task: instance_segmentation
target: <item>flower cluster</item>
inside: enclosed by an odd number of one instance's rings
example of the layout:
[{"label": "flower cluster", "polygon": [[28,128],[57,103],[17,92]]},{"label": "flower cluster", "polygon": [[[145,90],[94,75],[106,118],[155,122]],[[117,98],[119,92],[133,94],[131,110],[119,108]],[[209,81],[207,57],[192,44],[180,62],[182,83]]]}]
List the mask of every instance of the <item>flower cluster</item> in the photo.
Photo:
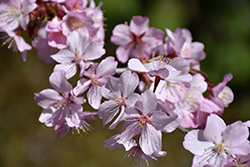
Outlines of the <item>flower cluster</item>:
[{"label": "flower cluster", "polygon": [[[110,41],[118,46],[116,52],[116,57],[106,56],[102,60],[96,61],[105,54],[104,43],[104,17],[101,9],[102,3],[97,6],[93,0],[12,0],[0,2],[0,30],[2,34],[2,43],[15,51],[21,52],[22,60],[26,61],[27,51],[32,48],[20,35],[23,30],[28,30],[29,36],[34,37],[32,44],[37,51],[38,57],[47,63],[55,63],[54,69],[49,78],[49,82],[54,89],[46,89],[34,94],[36,103],[43,108],[39,121],[50,127],[54,127],[56,132],[62,137],[66,135],[71,131],[77,133],[90,131],[92,127],[86,121],[99,117],[102,121],[104,126],[109,125],[109,129],[115,129],[119,123],[123,122],[123,126],[119,133],[106,140],[104,146],[111,150],[118,148],[124,148],[127,152],[125,156],[131,156],[134,163],[140,163],[140,159],[144,159],[148,165],[148,159],[156,159],[166,155],[166,151],[162,151],[162,133],[169,133],[177,129],[185,134],[184,148],[195,154],[192,166],[231,166],[245,164],[250,164],[250,145],[248,140],[249,132],[249,121],[245,123],[238,121],[230,125],[226,126],[223,120],[219,117],[234,99],[234,94],[226,84],[233,78],[231,73],[226,74],[221,82],[214,85],[206,74],[200,69],[200,61],[205,59],[204,45],[199,42],[193,42],[191,32],[186,29],[178,28],[173,32],[166,27],[165,31],[167,35],[164,39],[164,31],[149,26],[149,17],[134,16],[129,24],[118,24],[113,30]],[[84,111],[83,104],[88,104],[96,111]],[[79,77],[74,88],[70,82],[71,77]],[[128,64],[126,68],[118,68],[118,63]],[[190,132],[186,128],[194,128]]]}]

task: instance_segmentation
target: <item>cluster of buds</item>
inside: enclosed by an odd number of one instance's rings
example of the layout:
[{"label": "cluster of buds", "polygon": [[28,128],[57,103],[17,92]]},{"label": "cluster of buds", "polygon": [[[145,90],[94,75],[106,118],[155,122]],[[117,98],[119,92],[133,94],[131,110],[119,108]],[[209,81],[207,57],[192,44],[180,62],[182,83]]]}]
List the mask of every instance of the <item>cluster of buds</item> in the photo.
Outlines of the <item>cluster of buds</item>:
[{"label": "cluster of buds", "polygon": [[[226,74],[221,82],[214,85],[207,75],[200,69],[200,61],[205,59],[204,45],[199,42],[193,42],[191,32],[186,29],[178,28],[173,32],[166,28],[166,38],[163,31],[149,26],[149,18],[141,16],[134,16],[129,24],[119,24],[113,30],[111,42],[117,45],[116,58],[110,56],[103,58],[100,62],[94,61],[105,55],[104,42],[105,36],[104,32],[103,13],[101,9],[102,3],[97,6],[93,0],[11,0],[7,1],[3,0],[0,4],[0,30],[2,34],[2,43],[7,45],[15,51],[21,51],[22,61],[26,61],[27,51],[32,48],[20,35],[22,31],[28,30],[30,37],[36,36],[31,43],[37,51],[38,57],[47,63],[55,63],[54,69],[49,78],[50,84],[55,89],[46,89],[34,94],[36,103],[43,108],[39,121],[50,127],[54,127],[56,133],[63,137],[71,132],[89,132],[93,127],[86,121],[99,117],[103,122],[103,126],[109,124],[109,129],[115,129],[118,124],[123,122],[123,126],[120,132],[106,140],[104,146],[111,150],[124,147],[127,152],[125,156],[131,156],[134,163],[139,163],[142,158],[148,164],[148,159],[155,159],[166,155],[166,151],[162,151],[162,133],[169,133],[177,129],[185,135],[183,146],[195,155],[192,167],[205,166],[226,167],[244,164],[250,164],[250,143],[248,139],[249,133],[250,121],[243,123],[239,121],[227,126],[223,120],[219,117],[234,99],[233,91],[226,84],[233,78],[231,73]],[[69,80],[77,74],[79,78],[74,88]],[[87,102],[95,111],[85,111],[83,107]],[[128,64],[126,68],[118,68],[118,63]],[[194,129],[190,131],[185,128]]]}]

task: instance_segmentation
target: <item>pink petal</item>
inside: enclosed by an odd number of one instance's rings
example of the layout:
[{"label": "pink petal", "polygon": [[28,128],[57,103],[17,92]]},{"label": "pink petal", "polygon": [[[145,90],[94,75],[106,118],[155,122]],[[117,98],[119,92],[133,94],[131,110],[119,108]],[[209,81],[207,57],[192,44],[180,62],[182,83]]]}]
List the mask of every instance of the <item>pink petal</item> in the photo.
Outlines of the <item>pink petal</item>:
[{"label": "pink petal", "polygon": [[57,71],[53,72],[49,78],[50,83],[53,88],[54,88],[59,92],[63,94],[66,93],[70,92],[72,90],[72,86],[67,80],[65,76],[67,74],[63,71]]},{"label": "pink petal", "polygon": [[22,52],[27,50],[31,50],[32,48],[29,44],[25,42],[23,38],[20,36],[15,35],[14,38],[17,45],[19,51]]},{"label": "pink petal", "polygon": [[210,114],[212,115],[208,116],[207,121],[206,128],[205,126],[204,132],[204,136],[206,139],[207,140],[213,142],[211,141],[218,143],[222,140],[222,132],[226,129],[226,125],[224,121],[218,116],[214,114]]},{"label": "pink petal", "polygon": [[164,32],[162,30],[150,27],[147,31],[145,35],[142,38],[142,40],[146,42],[146,44],[152,48],[153,48],[163,43],[162,40],[164,36]]},{"label": "pink petal", "polygon": [[88,101],[91,106],[92,107],[97,110],[100,106],[101,101],[102,97],[101,92],[101,87],[96,85],[91,85],[91,86],[88,91],[87,94]]},{"label": "pink petal", "polygon": [[105,49],[103,49],[103,44],[102,44],[98,42],[93,42],[89,44],[85,51],[85,54],[83,56],[84,60],[94,60],[100,58],[104,53],[105,55]]},{"label": "pink petal", "polygon": [[131,71],[126,71],[122,73],[120,77],[120,89],[123,94],[123,97],[127,97],[132,93],[134,92],[139,83],[139,79],[137,74],[135,73],[131,73]]},{"label": "pink petal", "polygon": [[75,75],[77,71],[77,67],[75,63],[67,63],[63,64],[57,64],[54,68],[54,72],[59,71],[64,71],[65,73],[66,80],[67,79],[69,79]]},{"label": "pink petal", "polygon": [[132,71],[143,72],[148,72],[149,70],[145,68],[145,66],[141,63],[142,62],[138,59],[133,58],[129,60],[128,65],[128,69],[129,67]]},{"label": "pink petal", "polygon": [[156,129],[156,130],[160,130],[165,132],[168,133],[169,133],[176,129],[179,124],[179,121],[178,121],[173,124],[170,123],[174,122],[177,118],[178,117],[177,115],[173,116],[169,116],[165,113],[160,111],[155,111],[151,117],[151,119],[150,119],[153,125]]},{"label": "pink petal", "polygon": [[119,46],[116,50],[116,54],[118,61],[122,63],[126,63],[130,55],[132,48],[133,50],[133,45],[127,45],[125,46]]},{"label": "pink petal", "polygon": [[114,129],[118,123],[119,123],[124,120],[123,117],[125,109],[125,107],[124,106],[120,106],[120,112],[118,116],[114,121],[109,127],[109,129]]},{"label": "pink petal", "polygon": [[114,34],[111,37],[111,42],[117,45],[121,45],[124,46],[126,45],[133,40],[133,37],[129,29],[129,26],[128,25],[120,24],[118,25],[114,28],[112,32]]},{"label": "pink petal", "polygon": [[103,121],[103,126],[104,126],[108,123],[118,114],[120,107],[120,105],[116,103],[112,100],[108,100],[110,101],[106,101],[102,103],[98,111],[98,115]]},{"label": "pink petal", "polygon": [[217,113],[221,111],[221,108],[215,104],[215,103],[210,100],[206,98],[203,98],[203,100],[201,104],[200,105],[199,110],[203,112],[209,113],[213,113],[213,112]]},{"label": "pink petal", "polygon": [[136,102],[135,107],[139,110],[144,114],[147,114],[152,112],[156,110],[157,100],[154,93],[150,90],[145,91],[141,96],[141,99],[137,101],[137,104]]},{"label": "pink petal", "polygon": [[241,121],[237,121],[227,126],[227,127],[223,133],[223,139],[225,142],[227,146],[232,147],[236,147],[246,141],[249,135],[249,131],[247,126],[242,123]]},{"label": "pink petal", "polygon": [[83,31],[74,31],[66,38],[68,38],[68,42],[70,47],[71,52],[72,52],[76,55],[82,55],[87,47],[87,36],[85,32]]},{"label": "pink petal", "polygon": [[97,66],[96,71],[96,76],[101,77],[105,75],[111,75],[115,74],[116,68],[118,63],[119,62],[115,61],[115,58],[110,56],[101,61],[99,65]]},{"label": "pink petal", "polygon": [[250,142],[247,140],[244,141],[244,142],[239,145],[235,146],[237,147],[232,147],[226,148],[228,152],[232,154],[243,155],[249,155],[250,153]]},{"label": "pink petal", "polygon": [[74,60],[75,60],[74,54],[73,56],[72,54],[68,49],[64,49],[62,50],[61,50],[55,54],[51,55],[52,58],[59,63],[70,63]]},{"label": "pink petal", "polygon": [[35,97],[34,97],[37,104],[43,108],[46,109],[50,107],[52,105],[56,103],[56,101],[61,100],[62,98],[62,96],[56,91],[52,89],[45,89],[38,93],[35,93]]},{"label": "pink petal", "polygon": [[178,54],[180,52],[182,47],[186,40],[185,38],[175,33],[174,33],[170,30],[166,28],[166,31],[168,36],[170,40],[173,44],[173,47]]},{"label": "pink petal", "polygon": [[114,77],[109,77],[107,82],[104,87],[103,85],[102,88],[102,92],[101,92],[103,97],[110,100],[112,99],[112,100],[116,98],[116,97],[120,97],[121,95],[121,94],[118,83],[112,78]]},{"label": "pink petal", "polygon": [[152,125],[149,124],[148,123],[145,131],[141,133],[141,135],[139,139],[139,143],[142,150],[146,155],[150,155],[154,153],[154,152],[161,151],[162,147],[162,136],[161,131],[156,130]]},{"label": "pink petal", "polygon": [[46,123],[44,124],[48,127],[52,127],[53,126],[51,118],[52,118],[53,113],[51,109],[44,109],[39,117],[39,121],[42,123]]},{"label": "pink petal", "polygon": [[73,90],[73,91],[76,96],[81,94],[85,92],[89,87],[91,83],[91,80],[84,78],[80,79],[77,83],[77,85]]},{"label": "pink petal", "polygon": [[133,137],[137,135],[141,132],[141,128],[142,127],[138,126],[138,122],[125,122],[123,126],[123,130],[120,135],[120,139],[117,142],[121,144],[122,144],[133,138]]},{"label": "pink petal", "polygon": [[204,130],[193,130],[187,133],[184,139],[184,140],[183,144],[184,148],[191,152],[192,154],[199,155],[203,155],[204,151],[204,149],[206,149],[214,146],[213,142],[210,142],[205,139],[203,135]]},{"label": "pink petal", "polygon": [[81,113],[83,109],[81,105],[75,104],[70,104],[69,106],[71,111],[70,114],[67,115],[65,119],[67,123],[68,126],[71,127],[79,127],[81,123],[80,117],[80,113]]},{"label": "pink petal", "polygon": [[149,26],[149,21],[148,17],[136,16],[134,16],[131,21],[130,24],[130,32],[131,30],[134,34],[135,32],[135,35],[139,36],[147,31],[147,30]]},{"label": "pink petal", "polygon": [[131,93],[133,94],[130,94],[125,102],[126,107],[130,107],[134,106],[136,102],[137,102],[140,97],[140,95],[136,93]]}]

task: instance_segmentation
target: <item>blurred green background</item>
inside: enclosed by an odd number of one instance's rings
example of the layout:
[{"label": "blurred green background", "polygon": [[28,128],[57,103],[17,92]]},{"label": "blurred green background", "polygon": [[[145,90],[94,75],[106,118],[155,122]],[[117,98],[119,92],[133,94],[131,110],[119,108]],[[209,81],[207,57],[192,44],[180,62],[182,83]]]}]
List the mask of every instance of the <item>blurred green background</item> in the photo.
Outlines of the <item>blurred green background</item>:
[{"label": "blurred green background", "polygon": [[[42,110],[34,101],[34,92],[38,92],[46,88],[51,88],[48,79],[53,69],[53,65],[48,65],[37,58],[35,49],[28,53],[28,57],[26,62],[20,61],[19,54],[13,53],[4,47],[0,47],[0,54],[0,167],[72,167],[124,167],[131,166],[130,158],[123,159],[125,152],[123,149],[110,151],[104,147],[104,140],[119,132],[119,128],[111,131],[102,126],[101,120],[89,121],[95,130],[91,133],[78,136],[69,135],[61,139],[59,136],[54,133],[53,128],[48,128],[39,122],[38,118]],[[178,27],[187,28],[192,32],[193,40],[201,42],[205,44],[205,51],[208,57],[201,62],[201,69],[207,73],[215,84],[221,81],[225,73],[231,72],[235,78],[228,84],[232,89],[235,95],[235,101],[227,108],[222,116],[228,124],[238,120],[246,121],[250,119],[250,91],[249,87],[250,77],[250,2],[247,0],[215,0],[210,1],[196,0],[103,0],[104,4],[102,8],[105,12],[106,22],[106,55],[114,55],[117,47],[109,42],[112,31],[115,25],[129,21],[133,16],[138,15],[148,16],[150,20],[150,26],[165,30],[166,26],[173,31]],[[182,147],[183,136],[180,132],[176,131],[172,133],[163,135],[163,147],[168,153],[165,157],[159,158],[157,162],[153,160],[149,161],[151,167],[167,166],[170,167],[181,167],[190,166],[192,162],[192,154],[187,151]],[[146,166],[146,163],[142,162],[142,166]]]}]

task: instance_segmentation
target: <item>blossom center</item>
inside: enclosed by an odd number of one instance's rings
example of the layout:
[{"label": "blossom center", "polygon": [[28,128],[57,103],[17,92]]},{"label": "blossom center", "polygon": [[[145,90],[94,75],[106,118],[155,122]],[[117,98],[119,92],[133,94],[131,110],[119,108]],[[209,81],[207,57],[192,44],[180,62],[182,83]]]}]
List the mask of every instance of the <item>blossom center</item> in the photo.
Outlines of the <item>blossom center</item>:
[{"label": "blossom center", "polygon": [[214,148],[215,153],[216,151],[218,155],[220,155],[224,153],[225,152],[226,153],[225,149],[225,145],[223,141],[218,144],[214,144],[217,146]]},{"label": "blossom center", "polygon": [[139,119],[141,126],[145,126],[145,124],[150,123],[150,119],[148,115],[141,115]]},{"label": "blossom center", "polygon": [[84,20],[81,20],[77,18],[73,17],[69,17],[67,23],[68,28],[72,31],[73,31],[79,28],[83,28],[84,26]]},{"label": "blossom center", "polygon": [[56,105],[54,106],[57,110],[59,107],[63,107],[62,108],[64,111],[64,107],[68,105],[68,104],[72,102],[70,101],[69,96],[70,98],[69,94],[65,94],[67,95],[63,95],[62,99],[58,101]]},{"label": "blossom center", "polygon": [[147,43],[141,39],[145,34],[145,32],[143,33],[139,36],[138,37],[135,33],[131,32],[132,36],[133,34],[133,39],[129,44],[133,42],[135,43],[135,46],[133,47],[136,47],[136,45],[141,46],[141,43]]},{"label": "blossom center", "polygon": [[20,9],[18,9],[16,8],[11,6],[7,6],[6,8],[7,12],[7,15],[10,16],[20,17],[22,13],[21,7]]}]

